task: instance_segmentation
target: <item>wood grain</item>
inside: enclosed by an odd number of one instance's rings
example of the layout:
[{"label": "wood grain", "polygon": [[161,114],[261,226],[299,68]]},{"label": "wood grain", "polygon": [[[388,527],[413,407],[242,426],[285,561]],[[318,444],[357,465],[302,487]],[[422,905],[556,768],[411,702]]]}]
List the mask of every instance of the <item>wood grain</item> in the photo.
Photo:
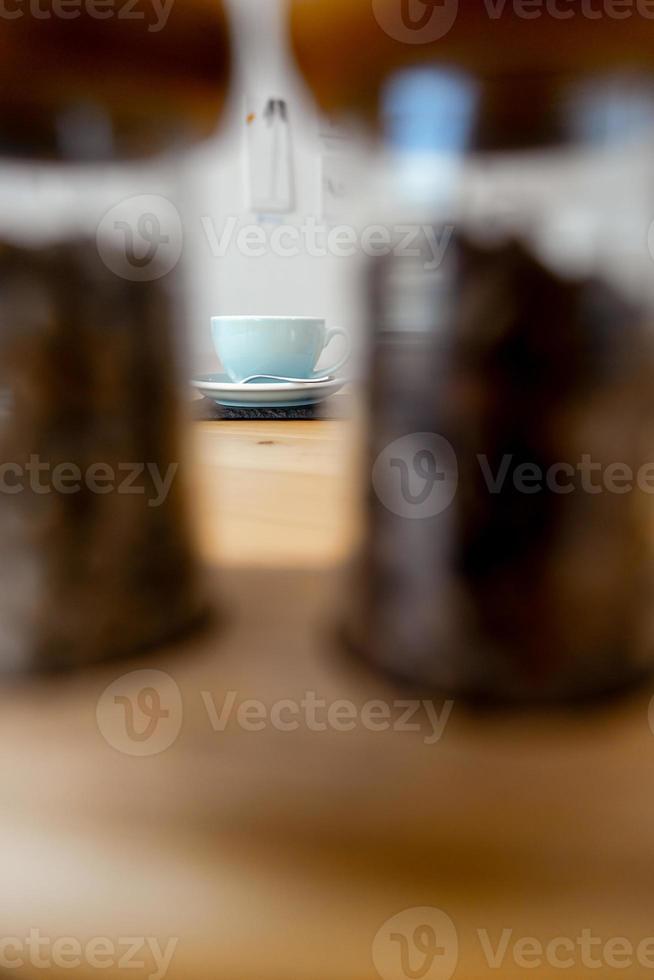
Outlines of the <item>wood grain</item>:
[{"label": "wood grain", "polygon": [[[374,731],[359,722],[352,731],[316,730],[304,720],[295,731],[281,731],[268,721],[261,731],[246,731],[233,717],[222,731],[213,730],[206,698],[219,710],[231,691],[237,705],[254,698],[270,709],[280,698],[300,703],[309,691],[328,705],[345,698],[360,711],[371,698],[384,700],[398,722],[397,691],[343,656],[335,637],[345,579],[329,565],[346,546],[331,539],[349,496],[340,483],[347,437],[341,423],[228,423],[196,429],[193,439],[201,458],[195,470],[206,553],[234,567],[252,559],[260,569],[224,568],[208,581],[216,602],[229,612],[229,623],[144,659],[3,690],[0,705],[0,767],[3,789],[0,813],[0,908],[3,936],[25,937],[33,927],[50,937],[143,936],[179,940],[168,980],[376,980],[372,952],[375,935],[386,920],[407,908],[432,906],[446,911],[458,929],[458,978],[559,978],[562,970],[546,965],[525,971],[509,954],[500,970],[488,968],[477,930],[487,930],[494,946],[508,927],[519,937],[575,939],[585,927],[604,940],[624,936],[636,943],[654,933],[651,900],[654,869],[654,740],[648,722],[649,690],[625,702],[577,713],[483,715],[455,703],[441,740],[430,744],[428,716],[416,714],[417,731]],[[167,750],[145,758],[130,757],[105,740],[98,726],[98,704],[109,683],[135,669],[166,671],[182,694],[183,714],[177,738]],[[79,980],[124,975],[117,969],[95,970],[76,968]],[[291,564],[304,560],[316,570],[270,568],[275,554]],[[568,975],[578,978],[610,975],[577,962]],[[387,948],[386,980],[403,980]],[[628,978],[650,975],[638,966],[619,972]],[[129,975],[138,978],[153,974],[150,963]],[[110,737],[124,737],[119,713]],[[43,972],[25,967],[15,975],[37,977]],[[232,521],[231,538],[221,543],[221,532]],[[320,505],[313,511],[302,499],[306,493]],[[71,973],[53,967],[55,979]]]},{"label": "wood grain", "polygon": [[344,560],[356,537],[356,487],[353,481],[357,442],[356,429],[343,421],[282,422],[248,422],[198,423],[193,426],[193,445],[196,462],[193,475],[193,496],[200,551],[206,560],[232,566],[322,567]]},{"label": "wood grain", "polygon": [[[326,572],[233,572],[215,581],[232,614],[232,626],[221,634],[208,633],[150,659],[4,693],[0,715],[0,763],[3,777],[1,902],[4,934],[23,937],[34,926],[47,936],[149,936],[180,939],[169,977],[232,980],[373,980],[372,942],[383,921],[408,907],[433,906],[446,911],[457,927],[460,945],[459,977],[524,977],[510,956],[499,974],[485,966],[477,931],[486,928],[496,945],[505,926],[517,937],[575,937],[586,927],[605,940],[622,935],[638,941],[653,932],[650,901],[654,856],[652,770],[654,741],[647,722],[647,696],[590,713],[525,717],[473,716],[456,704],[441,742],[427,745],[427,719],[418,715],[419,732],[373,732],[360,725],[353,731],[244,731],[233,719],[222,733],[212,730],[201,692],[209,692],[219,710],[228,691],[272,705],[279,698],[300,700],[310,690],[328,704],[345,697],[361,708],[372,697],[392,704],[398,693],[342,659],[331,633],[337,584]],[[178,739],[166,752],[147,758],[130,758],[105,743],[96,725],[96,704],[105,687],[123,672],[138,668],[165,670],[183,694],[184,720]],[[554,979],[561,971],[540,967],[529,974]],[[579,964],[574,977],[597,975]],[[95,976],[95,970],[76,970],[78,977]]]}]

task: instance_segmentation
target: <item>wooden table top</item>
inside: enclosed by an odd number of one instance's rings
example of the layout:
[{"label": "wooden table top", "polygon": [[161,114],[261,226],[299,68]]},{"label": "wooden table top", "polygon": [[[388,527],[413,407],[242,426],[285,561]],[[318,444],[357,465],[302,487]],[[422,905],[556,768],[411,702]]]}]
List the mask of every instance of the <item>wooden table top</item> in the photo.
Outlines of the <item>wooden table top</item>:
[{"label": "wooden table top", "polygon": [[[345,423],[201,423],[191,437],[199,454],[194,476],[205,556],[222,560],[209,589],[228,618],[177,646],[139,660],[0,691],[0,862],[0,934],[23,943],[33,928],[49,939],[71,937],[81,944],[105,936],[116,950],[126,936],[177,942],[165,976],[171,980],[428,980],[543,977],[575,977],[609,976],[630,942],[632,964],[620,976],[648,977],[646,940],[653,935],[652,882],[654,872],[654,740],[648,719],[649,690],[619,704],[577,713],[479,715],[437,699],[429,704],[445,724],[438,739],[426,705],[414,715],[412,731],[399,725],[402,694],[343,657],[333,634],[344,579],[329,567],[347,551],[349,533],[340,521],[352,508],[350,483],[343,481],[352,429]],[[145,685],[159,693],[169,715],[144,743],[129,737],[124,713],[114,707],[114,691],[136,705]],[[306,706],[312,699],[330,707],[345,700],[359,713],[352,731],[310,716]],[[392,710],[393,730],[376,730],[362,719],[372,698]],[[89,966],[88,956],[73,974],[80,979],[125,976],[114,960],[101,970]],[[253,698],[264,714],[262,725],[237,714]],[[158,976],[152,956],[128,974],[134,978]],[[16,975],[36,978],[44,972],[27,963]],[[297,728],[287,726],[294,708],[303,711]],[[53,965],[55,980],[72,974]]]},{"label": "wooden table top", "polygon": [[200,422],[193,425],[193,500],[200,551],[207,562],[236,567],[323,567],[344,561],[356,538],[356,494],[352,478],[357,448],[356,424],[345,421],[305,421],[283,422],[260,421]]}]

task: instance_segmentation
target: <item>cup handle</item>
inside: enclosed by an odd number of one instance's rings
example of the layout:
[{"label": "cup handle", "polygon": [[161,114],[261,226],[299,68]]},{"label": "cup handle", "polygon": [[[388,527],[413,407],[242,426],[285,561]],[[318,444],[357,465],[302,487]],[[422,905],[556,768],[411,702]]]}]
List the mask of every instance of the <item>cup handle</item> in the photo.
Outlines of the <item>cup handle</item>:
[{"label": "cup handle", "polygon": [[342,358],[336,363],[329,367],[316,372],[316,376],[331,375],[335,375],[350,359],[352,352],[352,345],[349,335],[345,330],[338,328],[334,328],[327,332],[324,349],[337,337],[342,336],[346,342],[346,352]]}]

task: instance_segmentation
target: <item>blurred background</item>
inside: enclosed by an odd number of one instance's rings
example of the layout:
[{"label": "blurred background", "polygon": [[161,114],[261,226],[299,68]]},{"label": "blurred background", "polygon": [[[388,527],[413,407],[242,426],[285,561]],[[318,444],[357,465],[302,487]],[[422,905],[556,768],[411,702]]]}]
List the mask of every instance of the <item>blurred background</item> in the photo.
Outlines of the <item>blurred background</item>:
[{"label": "blurred background", "polygon": [[644,978],[654,969],[653,874],[654,456],[654,99],[651,10],[633,0],[458,5],[455,0],[136,0],[18,0],[0,17],[0,976],[212,980],[428,980],[614,975]]},{"label": "blurred background", "polygon": [[[192,257],[192,315],[195,364],[201,368],[214,353],[206,325],[215,313],[247,314],[251,313],[323,316],[360,335],[361,286],[356,262],[332,253],[327,245],[327,233],[337,224],[359,225],[365,214],[360,188],[366,141],[360,127],[332,121],[319,113],[300,77],[292,57],[285,4],[274,1],[263,5],[247,0],[230,5],[236,57],[235,74],[225,121],[216,137],[205,144],[187,163],[189,195],[185,208]],[[269,236],[281,225],[299,229],[297,238],[282,238],[279,256],[267,248],[261,256],[255,240],[250,255],[238,245],[238,232],[257,225]],[[271,100],[285,103],[284,117],[279,117],[278,135],[269,135],[264,116]],[[307,244],[312,223],[316,228],[312,255],[307,250]]]}]

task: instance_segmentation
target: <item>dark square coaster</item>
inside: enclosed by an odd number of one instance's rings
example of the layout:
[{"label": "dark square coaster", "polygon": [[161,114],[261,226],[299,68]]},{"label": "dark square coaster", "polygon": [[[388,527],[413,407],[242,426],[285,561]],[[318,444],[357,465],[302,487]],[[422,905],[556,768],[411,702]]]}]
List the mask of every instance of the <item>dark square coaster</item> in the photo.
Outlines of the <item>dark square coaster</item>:
[{"label": "dark square coaster", "polygon": [[315,406],[241,408],[231,408],[219,405],[207,398],[203,397],[192,404],[192,418],[196,421],[241,421],[245,420],[260,421],[266,420],[275,421],[310,421],[346,419],[350,417],[350,400],[346,395],[336,395]]}]

